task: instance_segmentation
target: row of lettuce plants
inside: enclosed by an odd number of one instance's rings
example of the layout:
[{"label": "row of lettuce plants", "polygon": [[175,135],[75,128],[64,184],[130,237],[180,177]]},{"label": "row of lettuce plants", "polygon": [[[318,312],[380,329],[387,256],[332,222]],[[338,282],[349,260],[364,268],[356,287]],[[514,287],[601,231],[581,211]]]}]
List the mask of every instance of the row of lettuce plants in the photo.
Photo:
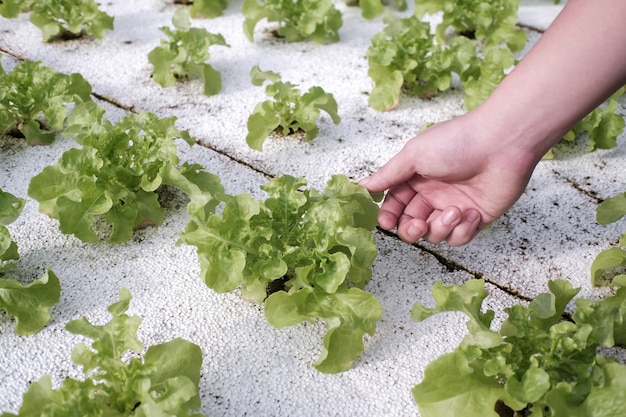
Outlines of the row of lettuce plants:
[{"label": "row of lettuce plants", "polygon": [[[367,52],[368,73],[374,85],[369,98],[370,107],[380,111],[390,110],[398,106],[402,95],[407,94],[428,98],[457,86],[465,92],[465,108],[469,110],[478,107],[517,62],[516,54],[526,45],[526,33],[517,26],[519,0],[415,0],[412,15],[402,18],[388,11],[384,15],[385,28],[373,37]],[[228,0],[182,0],[174,3],[190,5],[174,15],[174,29],[160,28],[169,37],[150,53],[149,60],[154,66],[153,78],[164,87],[173,85],[179,79],[198,76],[204,80],[204,93],[208,95],[218,94],[222,86],[221,74],[206,63],[210,56],[208,48],[213,45],[229,46],[223,36],[190,26],[189,16],[211,18],[219,17],[228,5]],[[276,35],[288,42],[311,40],[323,43],[339,42],[342,14],[331,0],[244,0],[241,11],[245,18],[243,29],[249,40],[254,41],[255,26],[262,20],[277,24]],[[45,41],[84,34],[102,38],[107,30],[113,30],[113,18],[100,10],[94,0],[65,0],[61,2],[48,0],[8,0],[0,3],[0,16],[15,17],[24,12],[30,12],[30,19],[41,28]],[[610,148],[616,146],[616,138],[624,131],[624,120],[617,111],[617,98],[624,93],[622,88],[604,105],[596,109],[563,137],[570,141],[586,133],[589,143],[589,150]],[[383,14],[385,4],[405,11],[408,6],[405,0],[386,1],[376,0],[359,1],[349,0],[346,5],[361,7],[363,17],[372,19]],[[442,17],[435,27],[423,18],[435,15]]]}]

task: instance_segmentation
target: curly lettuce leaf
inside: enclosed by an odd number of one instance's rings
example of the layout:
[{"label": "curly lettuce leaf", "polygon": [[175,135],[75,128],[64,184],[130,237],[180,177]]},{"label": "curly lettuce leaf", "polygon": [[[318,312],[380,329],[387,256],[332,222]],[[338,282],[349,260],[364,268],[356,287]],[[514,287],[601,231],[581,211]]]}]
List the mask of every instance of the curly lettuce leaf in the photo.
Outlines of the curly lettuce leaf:
[{"label": "curly lettuce leaf", "polygon": [[46,271],[40,278],[25,286],[21,285],[18,281],[12,279],[0,278],[0,309],[5,310],[11,315],[16,318],[16,323],[15,332],[20,335],[28,335],[36,333],[42,329],[50,321],[50,313],[49,308],[58,303],[60,299],[60,282],[57,276],[48,267]]},{"label": "curly lettuce leaf", "polygon": [[8,278],[8,274],[16,268],[14,261],[19,260],[18,246],[12,239],[9,230],[6,226],[16,220],[21,213],[26,201],[0,189],[0,309],[15,317],[16,321],[15,332],[20,335],[26,335],[33,334],[41,330],[50,321],[50,313],[49,308],[58,303],[60,296],[60,282],[56,275],[48,267],[42,276],[28,285],[23,285],[15,279]]},{"label": "curly lettuce leaf", "polygon": [[190,13],[192,17],[196,17],[213,18],[221,16],[228,5],[229,0],[193,0],[188,2],[193,3],[191,4]]}]

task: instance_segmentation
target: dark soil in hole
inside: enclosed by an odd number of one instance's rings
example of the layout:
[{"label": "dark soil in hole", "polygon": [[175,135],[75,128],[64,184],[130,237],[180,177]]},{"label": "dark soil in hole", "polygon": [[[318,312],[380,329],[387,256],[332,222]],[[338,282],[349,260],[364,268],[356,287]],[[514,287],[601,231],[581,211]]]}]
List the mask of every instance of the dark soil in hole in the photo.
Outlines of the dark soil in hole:
[{"label": "dark soil in hole", "polygon": [[60,42],[75,40],[84,37],[86,33],[82,31],[78,33],[74,33],[68,30],[64,30],[49,40],[52,41],[62,41]]},{"label": "dark soil in hole", "polygon": [[460,32],[460,35],[472,40],[476,39],[476,31],[474,30],[466,30]]},{"label": "dark soil in hole", "polygon": [[17,127],[13,127],[6,133],[10,136],[17,139],[24,139],[25,137],[24,135]]},{"label": "dark soil in hole", "polygon": [[269,282],[266,290],[267,296],[279,291],[287,291],[285,284],[292,278],[288,276],[284,276],[284,277]]}]

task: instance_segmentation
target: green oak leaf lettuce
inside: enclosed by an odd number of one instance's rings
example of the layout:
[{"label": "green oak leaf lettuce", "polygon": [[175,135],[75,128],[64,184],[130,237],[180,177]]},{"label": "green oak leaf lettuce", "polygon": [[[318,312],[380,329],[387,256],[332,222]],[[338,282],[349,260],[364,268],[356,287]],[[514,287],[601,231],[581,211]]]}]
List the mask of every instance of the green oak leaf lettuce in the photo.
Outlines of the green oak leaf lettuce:
[{"label": "green oak leaf lettuce", "polygon": [[69,112],[68,108],[70,104],[76,105],[91,101],[91,94],[92,90],[90,85],[79,73],[69,74],[58,73],[53,69],[35,61],[25,61],[20,63],[11,71],[7,73],[0,71],[0,132],[14,134],[18,132],[31,144],[49,144],[55,139],[57,132],[63,130],[67,121]]},{"label": "green oak leaf lettuce", "polygon": [[278,328],[323,318],[328,325],[322,353],[315,367],[326,374],[347,370],[363,350],[363,334],[374,334],[375,326],[382,313],[380,305],[374,296],[362,289],[372,276],[371,267],[376,255],[376,247],[371,231],[375,228],[378,206],[366,190],[341,175],[333,176],[323,191],[305,188],[305,179],[284,175],[265,184],[262,188],[269,196],[265,201],[258,201],[248,194],[232,195],[223,194],[218,197],[223,203],[222,212],[204,218],[194,217],[181,237],[182,242],[196,247],[204,280],[208,286],[218,292],[229,292],[241,287],[243,297],[265,304],[265,317],[270,324]]},{"label": "green oak leaf lettuce", "polygon": [[369,20],[373,19],[378,16],[382,14],[384,10],[384,6],[391,4],[396,9],[400,11],[405,11],[408,7],[407,0],[344,0],[344,3],[348,6],[357,6],[361,8],[362,13],[361,13],[363,17]]},{"label": "green oak leaf lettuce", "polygon": [[51,377],[47,374],[32,384],[24,395],[23,402],[18,414],[3,413],[1,417],[26,417],[37,416],[64,417],[69,415],[85,417],[108,416],[114,417],[131,416],[137,417],[160,416],[174,416],[181,417],[202,416],[191,412],[201,406],[198,388],[202,361],[202,352],[197,345],[179,338],[164,343],[151,346],[143,353],[143,344],[135,337],[141,321],[139,317],[126,314],[131,298],[128,289],[121,289],[120,300],[108,307],[113,318],[104,325],[91,324],[86,317],[69,322],[66,326],[67,331],[92,339],[91,347],[83,343],[77,344],[72,351],[72,361],[82,367],[85,377],[81,379],[66,378],[56,390],[52,385]]},{"label": "green oak leaf lettuce", "polygon": [[272,132],[277,131],[285,135],[300,131],[305,132],[305,140],[310,141],[317,137],[318,131],[317,122],[322,110],[330,116],[335,124],[341,123],[337,108],[337,102],[332,94],[325,92],[320,86],[313,86],[303,94],[293,83],[281,81],[280,74],[270,71],[262,71],[257,64],[251,70],[251,78],[253,85],[261,86],[268,81],[265,91],[271,99],[257,104],[248,119],[247,124],[248,132],[246,141],[252,149],[261,150],[264,142]]},{"label": "green oak leaf lettuce", "polygon": [[[160,119],[152,113],[130,114],[114,124],[107,120],[100,120],[102,113],[97,113],[96,121],[92,120],[93,106],[85,106],[86,110],[72,119],[75,123],[68,127],[65,133],[72,136],[82,147],[70,149],[63,153],[56,165],[49,166],[30,180],[28,195],[38,201],[40,211],[59,220],[61,231],[66,234],[72,234],[84,242],[95,242],[101,239],[93,226],[96,221],[103,218],[111,227],[108,241],[112,243],[123,242],[130,239],[134,230],[151,225],[160,225],[166,215],[158,199],[159,188],[167,185],[182,189],[192,200],[188,207],[189,211],[206,210],[212,198],[211,193],[222,189],[217,179],[208,174],[212,179],[208,180],[200,174],[198,165],[183,164],[182,168],[177,168],[179,160],[175,140],[182,139],[190,145],[194,143],[186,131],[180,131],[174,127],[175,117]],[[204,181],[204,185],[194,183],[193,179]]]},{"label": "green oak leaf lettuce", "polygon": [[222,15],[227,6],[228,6],[229,0],[185,0],[180,3],[191,3],[190,11],[190,15],[194,17],[214,18]]},{"label": "green oak leaf lettuce", "polygon": [[337,10],[332,0],[244,0],[241,10],[245,18],[243,26],[246,37],[252,42],[254,38],[254,31],[257,24],[264,19],[268,22],[278,22],[278,27],[276,31],[277,35],[284,38],[288,42],[297,42],[309,39],[319,43],[339,41],[339,30],[343,23],[342,13]]},{"label": "green oak leaf lettuce", "polygon": [[456,36],[446,45],[437,44],[429,23],[414,16],[404,18],[390,14],[384,16],[385,29],[373,36],[366,54],[369,66],[368,74],[375,84],[369,99],[370,106],[376,110],[382,111],[391,110],[399,104],[401,92],[404,90],[419,97],[429,98],[450,88],[455,73],[465,77],[476,74],[479,60],[476,55],[476,45],[470,40],[461,36]]},{"label": "green oak leaf lettuce", "polygon": [[626,367],[612,358],[601,356],[597,348],[610,346],[623,342],[626,316],[626,287],[619,287],[615,295],[599,301],[577,299],[575,312],[569,320],[563,319],[566,307],[578,292],[565,280],[549,281],[549,292],[539,295],[527,305],[515,305],[506,309],[508,317],[497,331],[490,328],[493,311],[482,312],[482,303],[487,294],[482,280],[470,280],[466,284],[447,286],[437,284],[432,291],[436,304],[432,309],[417,304],[411,315],[417,322],[440,312],[457,311],[468,315],[467,326],[469,333],[455,350],[440,357],[426,367],[423,380],[413,388],[413,395],[423,417],[437,416],[494,417],[507,415],[526,416],[578,416],[593,417],[622,415],[626,404],[624,397],[617,394],[626,380]]},{"label": "green oak leaf lettuce", "polygon": [[107,30],[113,30],[114,24],[114,18],[99,9],[99,5],[93,0],[47,0],[45,1],[32,1],[31,7],[32,11],[30,18],[31,22],[40,28],[45,42],[52,40],[60,36],[77,37],[81,36],[84,32],[89,35],[99,39],[103,38]]},{"label": "green oak leaf lettuce", "polygon": [[178,79],[189,77],[198,77],[203,79],[204,87],[204,94],[208,96],[217,94],[221,90],[222,84],[221,74],[206,62],[210,57],[209,48],[214,45],[229,46],[222,35],[210,33],[205,29],[190,27],[190,11],[186,9],[178,9],[172,20],[174,26],[173,30],[167,27],[162,27],[161,30],[169,39],[161,40],[160,45],[153,49],[148,56],[149,61],[154,67],[152,75],[155,82],[164,87],[169,87],[175,84]]}]

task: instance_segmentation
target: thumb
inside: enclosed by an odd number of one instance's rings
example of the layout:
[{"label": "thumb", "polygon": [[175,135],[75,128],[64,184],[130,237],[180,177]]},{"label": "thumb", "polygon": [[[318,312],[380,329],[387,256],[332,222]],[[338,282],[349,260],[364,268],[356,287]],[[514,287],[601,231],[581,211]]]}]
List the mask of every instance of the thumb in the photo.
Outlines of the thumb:
[{"label": "thumb", "polygon": [[371,192],[381,192],[386,190],[409,179],[416,174],[414,164],[405,148],[398,153],[376,172],[370,176],[359,181],[359,184]]}]

